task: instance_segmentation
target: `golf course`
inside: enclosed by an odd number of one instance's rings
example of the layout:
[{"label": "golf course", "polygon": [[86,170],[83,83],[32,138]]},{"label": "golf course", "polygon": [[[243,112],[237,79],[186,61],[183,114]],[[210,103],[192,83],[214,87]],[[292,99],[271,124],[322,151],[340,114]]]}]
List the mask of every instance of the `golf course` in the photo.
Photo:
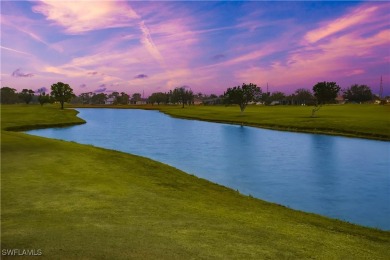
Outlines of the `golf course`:
[{"label": "golf course", "polygon": [[[39,257],[47,259],[277,259],[291,258],[296,259],[316,258],[321,259],[390,259],[390,232],[360,226],[314,214],[302,212],[240,194],[236,191],[193,176],[165,164],[131,154],[75,143],[33,136],[22,132],[31,129],[65,126],[85,123],[73,108],[61,110],[58,104],[50,105],[1,105],[1,240],[2,258],[26,258],[22,255],[10,256],[7,250],[39,250]],[[317,133],[390,141],[390,106],[368,105],[324,105],[314,118],[310,117],[312,108],[303,106],[248,106],[243,114],[236,106],[193,106],[182,108],[178,106],[100,106],[103,107],[155,109],[175,117],[221,122],[290,131]]]}]

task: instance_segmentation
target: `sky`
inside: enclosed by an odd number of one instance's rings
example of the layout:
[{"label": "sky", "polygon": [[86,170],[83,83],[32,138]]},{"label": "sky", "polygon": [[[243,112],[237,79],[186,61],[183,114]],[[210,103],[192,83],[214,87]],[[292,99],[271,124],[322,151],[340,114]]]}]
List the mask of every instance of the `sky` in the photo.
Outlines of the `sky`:
[{"label": "sky", "polygon": [[156,92],[166,92],[176,87],[187,86],[195,93],[222,94],[227,88],[254,82],[266,92],[267,84],[270,92],[281,91],[289,95],[299,88],[311,89],[319,81],[335,81],[343,90],[354,84],[367,84],[375,93],[379,93],[381,76],[385,95],[390,95],[390,2],[286,1],[228,1],[139,1],[135,2],[121,1],[45,1],[1,1],[1,85],[21,90],[25,88],[36,90],[42,88],[50,89],[51,84],[62,82],[69,84],[77,95],[85,92],[108,93],[115,91],[131,94],[143,92],[146,96]]}]

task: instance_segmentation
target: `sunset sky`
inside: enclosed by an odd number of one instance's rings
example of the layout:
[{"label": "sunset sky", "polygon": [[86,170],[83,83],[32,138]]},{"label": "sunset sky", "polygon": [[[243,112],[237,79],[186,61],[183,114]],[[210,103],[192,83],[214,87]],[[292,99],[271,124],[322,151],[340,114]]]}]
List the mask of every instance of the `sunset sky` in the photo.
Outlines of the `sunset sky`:
[{"label": "sunset sky", "polygon": [[386,95],[390,93],[390,2],[308,2],[304,1],[274,2],[203,2],[165,1],[155,2],[97,1],[1,1],[1,87],[8,86],[19,90],[26,88],[36,90],[43,87],[50,89],[51,84],[61,81],[69,84],[78,95],[84,92],[109,93],[116,91],[132,94],[137,92],[149,95],[154,92],[165,92],[176,87],[186,85],[195,92],[222,94],[226,88],[251,82],[265,89],[268,82],[270,92],[281,91],[288,94],[299,88],[310,88],[319,81],[335,81],[344,89],[355,83],[368,85],[378,94],[381,75]]}]

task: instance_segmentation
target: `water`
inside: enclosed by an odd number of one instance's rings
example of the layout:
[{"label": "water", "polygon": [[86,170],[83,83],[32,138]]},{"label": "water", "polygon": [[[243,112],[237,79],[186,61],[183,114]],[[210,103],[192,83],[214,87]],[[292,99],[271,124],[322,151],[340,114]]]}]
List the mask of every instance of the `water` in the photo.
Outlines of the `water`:
[{"label": "water", "polygon": [[79,109],[80,117],[86,120],[87,124],[64,128],[45,129],[29,131],[30,134],[71,141],[118,150],[151,158],[173,166],[189,173],[232,188],[261,199],[280,204],[296,209],[323,215],[362,225],[390,230],[390,142],[379,141],[311,134],[295,133],[260,129],[256,128],[173,118],[156,111],[105,109]]}]

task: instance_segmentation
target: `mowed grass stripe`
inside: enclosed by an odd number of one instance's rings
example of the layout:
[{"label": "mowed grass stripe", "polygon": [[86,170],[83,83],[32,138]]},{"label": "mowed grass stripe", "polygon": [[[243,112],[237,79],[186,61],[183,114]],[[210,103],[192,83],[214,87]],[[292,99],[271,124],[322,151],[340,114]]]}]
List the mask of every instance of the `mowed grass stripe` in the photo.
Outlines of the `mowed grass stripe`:
[{"label": "mowed grass stripe", "polygon": [[[185,173],[167,165],[134,155],[73,143],[32,136],[22,133],[3,131],[1,141],[2,157],[1,162],[2,228],[1,241],[2,249],[41,249],[46,259],[94,259],[98,258],[121,259],[135,258],[140,259],[199,259],[324,258],[386,259],[390,257],[390,232],[380,231],[293,210],[242,195],[232,190]],[[77,122],[74,111],[64,112],[51,107],[27,106],[2,106],[2,128],[7,127],[13,120],[13,126],[35,125],[34,114],[39,115],[40,123],[52,124]],[[20,124],[12,117],[19,113]],[[74,114],[64,118],[63,113]]]}]

